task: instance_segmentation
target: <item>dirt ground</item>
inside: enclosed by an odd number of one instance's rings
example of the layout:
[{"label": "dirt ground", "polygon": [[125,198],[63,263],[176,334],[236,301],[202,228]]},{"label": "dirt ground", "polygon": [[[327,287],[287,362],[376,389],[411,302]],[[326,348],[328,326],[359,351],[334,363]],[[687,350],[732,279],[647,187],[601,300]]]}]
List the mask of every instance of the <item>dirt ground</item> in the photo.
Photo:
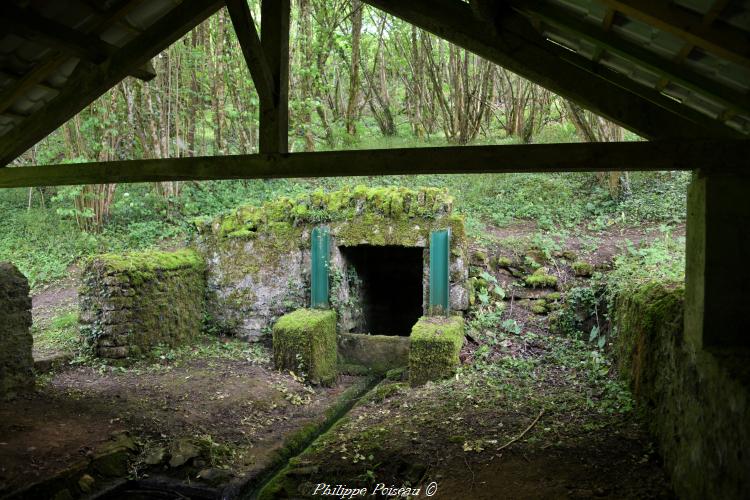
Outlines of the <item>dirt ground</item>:
[{"label": "dirt ground", "polygon": [[[551,333],[547,316],[532,312],[531,305],[552,292],[517,287],[518,274],[486,266],[508,294],[503,318],[512,320],[522,327],[515,335],[502,331],[496,323],[471,332],[461,356],[462,365],[455,378],[413,389],[400,380],[385,381],[296,458],[267,487],[274,498],[305,498],[318,483],[374,488],[379,484],[400,487],[437,488],[434,498],[457,499],[592,498],[673,498],[670,486],[652,442],[608,360],[598,358],[584,342]],[[214,339],[201,346],[174,353],[167,352],[154,363],[141,363],[126,369],[87,363],[40,376],[36,393],[11,403],[0,403],[0,496],[55,474],[94,454],[124,432],[134,439],[138,452],[130,464],[130,477],[166,474],[192,482],[198,469],[224,470],[223,481],[262,474],[289,437],[317,421],[359,378],[345,376],[332,388],[310,388],[291,374],[274,372],[269,361],[270,347]],[[592,232],[581,230],[562,237],[558,247],[604,271],[630,243],[636,245],[662,236],[656,228],[643,227]],[[45,326],[59,311],[73,308],[77,299],[75,278],[40,291],[33,300],[35,325]],[[531,223],[489,229],[494,243],[487,253],[490,259],[518,251],[519,243],[538,231]],[[194,468],[168,465],[176,443],[186,438],[209,448],[192,458]],[[548,266],[563,287],[587,280],[573,275],[570,257],[560,258]],[[682,226],[672,236],[685,235]],[[46,355],[37,349],[34,357]]]},{"label": "dirt ground", "polygon": [[41,378],[37,393],[0,406],[0,495],[59,472],[101,448],[118,432],[127,431],[143,451],[163,448],[168,451],[170,444],[183,437],[216,444],[217,450],[222,451],[218,465],[231,468],[233,475],[249,474],[263,468],[265,460],[282,446],[285,438],[322,414],[352,381],[351,377],[343,378],[332,388],[310,388],[290,375],[272,370],[267,359],[233,358],[203,358],[149,365],[128,369],[81,366]]}]

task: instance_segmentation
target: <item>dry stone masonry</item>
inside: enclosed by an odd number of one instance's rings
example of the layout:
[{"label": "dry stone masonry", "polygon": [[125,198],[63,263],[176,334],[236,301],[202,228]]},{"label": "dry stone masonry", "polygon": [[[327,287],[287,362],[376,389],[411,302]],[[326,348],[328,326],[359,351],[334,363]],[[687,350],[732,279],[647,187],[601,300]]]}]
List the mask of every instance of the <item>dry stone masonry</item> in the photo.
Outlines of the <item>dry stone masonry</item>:
[{"label": "dry stone masonry", "polygon": [[678,497],[687,499],[720,498],[750,498],[750,484],[747,480],[750,469],[750,385],[745,353],[740,349],[694,350],[684,335],[684,287],[652,283],[623,294],[616,301],[614,315],[617,334],[613,340],[619,371],[630,383],[635,397],[645,411],[650,428],[660,446],[660,451]]},{"label": "dry stone masonry", "polygon": [[184,249],[174,252],[149,252],[120,255],[111,254],[101,255],[90,260],[83,271],[83,282],[80,292],[80,312],[81,334],[97,356],[105,358],[118,359],[145,354],[159,343],[175,347],[192,339],[201,331],[204,311],[205,281],[205,265],[201,257],[193,250]]},{"label": "dry stone masonry", "polygon": [[0,263],[0,400],[11,398],[20,392],[34,388],[34,379],[32,350],[33,340],[30,329],[32,323],[31,308],[31,301],[28,282],[16,267],[9,263]]}]

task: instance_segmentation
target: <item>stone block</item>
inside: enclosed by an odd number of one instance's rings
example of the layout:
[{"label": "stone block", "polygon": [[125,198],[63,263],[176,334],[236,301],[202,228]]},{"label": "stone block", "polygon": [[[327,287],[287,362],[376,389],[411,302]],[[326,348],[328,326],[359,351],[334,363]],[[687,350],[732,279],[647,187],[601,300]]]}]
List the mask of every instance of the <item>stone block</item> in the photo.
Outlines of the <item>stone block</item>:
[{"label": "stone block", "polygon": [[413,328],[410,336],[409,373],[410,382],[412,386],[421,385],[428,381],[450,377],[459,363],[459,353],[464,343],[464,322],[462,317],[458,316],[443,317],[439,316],[427,316],[419,319]]},{"label": "stone block", "polygon": [[291,370],[299,374],[304,374],[309,381],[316,384],[329,384],[336,378],[337,354],[336,323],[336,312],[331,310],[300,309],[281,317],[273,326],[273,355],[276,368],[281,369]]},{"label": "stone block", "polygon": [[338,336],[338,349],[339,361],[343,364],[361,365],[370,369],[376,373],[385,373],[389,370],[407,366],[409,361],[409,338],[404,336],[369,335],[365,334],[343,333]]},{"label": "stone block", "polygon": [[87,339],[94,353],[103,358],[120,359],[147,353],[159,343],[174,346],[183,344],[194,338],[202,328],[205,298],[205,263],[197,253],[188,248],[172,252],[161,252],[153,251],[123,254],[108,254],[95,257],[88,262],[83,271],[83,285],[79,291],[81,332]]}]

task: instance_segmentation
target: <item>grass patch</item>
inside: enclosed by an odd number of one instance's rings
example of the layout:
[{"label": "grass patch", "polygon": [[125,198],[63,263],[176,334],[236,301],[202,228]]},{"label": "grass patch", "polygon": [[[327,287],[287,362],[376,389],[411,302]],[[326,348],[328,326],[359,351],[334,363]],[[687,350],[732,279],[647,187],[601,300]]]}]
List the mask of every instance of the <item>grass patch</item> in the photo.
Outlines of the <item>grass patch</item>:
[{"label": "grass patch", "polygon": [[81,347],[81,342],[78,330],[78,314],[77,310],[68,310],[60,313],[56,316],[49,320],[48,324],[37,325],[33,325],[31,330],[35,346],[45,349],[59,351],[76,351]]}]

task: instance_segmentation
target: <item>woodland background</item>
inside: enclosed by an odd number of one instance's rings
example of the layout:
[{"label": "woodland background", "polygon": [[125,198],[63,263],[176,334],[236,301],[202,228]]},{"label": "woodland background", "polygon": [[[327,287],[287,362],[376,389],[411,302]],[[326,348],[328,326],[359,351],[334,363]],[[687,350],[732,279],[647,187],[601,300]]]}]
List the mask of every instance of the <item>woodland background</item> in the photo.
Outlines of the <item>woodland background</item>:
[{"label": "woodland background", "polygon": [[[489,62],[355,0],[294,0],[292,9],[289,114],[290,151],[432,146],[463,144],[640,140],[637,136]],[[256,202],[317,188],[332,189],[347,183],[448,186],[474,237],[487,239],[490,227],[530,219],[551,246],[557,237],[583,226],[593,230],[653,222],[666,230],[684,220],[687,173],[627,174],[623,171],[604,174],[544,174],[427,176],[256,181],[177,182],[119,185],[115,184],[0,190],[0,207],[6,215],[0,222],[0,259],[15,262],[37,287],[66,276],[77,259],[95,252],[165,245],[189,237],[195,217],[211,217],[244,202]],[[129,77],[15,161],[20,165],[251,153],[258,151],[258,98],[226,10],[221,10],[153,60],[157,76],[148,84]],[[249,1],[256,20],[260,18],[259,1]]]}]

